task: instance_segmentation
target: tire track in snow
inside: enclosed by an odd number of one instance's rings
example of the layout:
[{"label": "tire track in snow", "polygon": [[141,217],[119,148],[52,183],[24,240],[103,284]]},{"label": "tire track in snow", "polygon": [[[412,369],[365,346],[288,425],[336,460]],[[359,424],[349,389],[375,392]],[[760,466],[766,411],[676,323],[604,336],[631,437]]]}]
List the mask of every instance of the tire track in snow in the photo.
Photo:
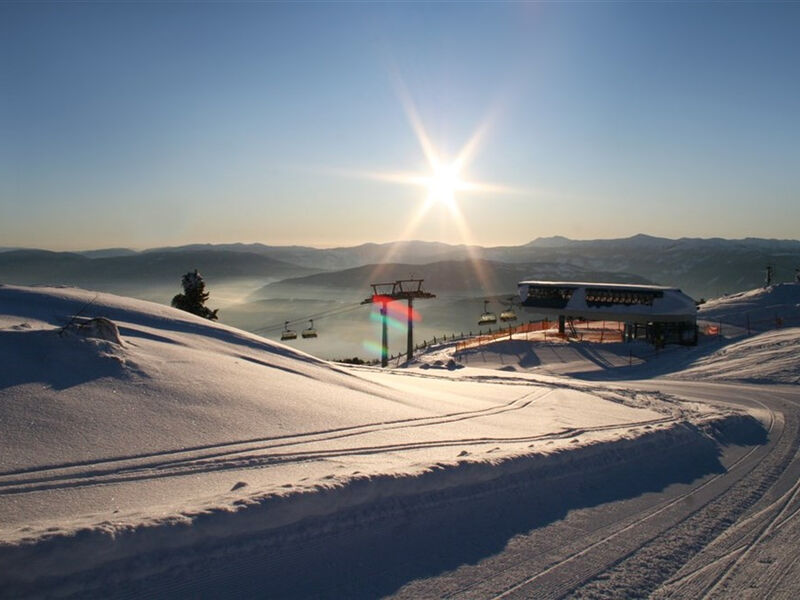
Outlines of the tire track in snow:
[{"label": "tire track in snow", "polygon": [[735,538],[734,543],[738,544],[734,548],[726,550],[708,562],[666,582],[660,590],[661,597],[670,597],[677,590],[694,583],[698,578],[706,576],[712,571],[717,570],[716,574],[712,575],[710,583],[700,584],[704,589],[701,593],[693,592],[693,597],[708,597],[731,570],[746,558],[745,554],[752,552],[759,540],[780,530],[800,512],[800,506],[796,507],[787,515],[782,518],[780,514],[772,515],[777,507],[782,505],[784,510],[789,509],[789,503],[797,498],[799,481],[796,485],[765,507],[734,525],[710,544],[709,548],[718,543],[730,542],[730,538]]},{"label": "tire track in snow", "polygon": [[[753,554],[762,544],[793,519],[800,509],[790,509],[790,502],[797,500],[798,485],[797,476],[800,471],[800,463],[797,452],[800,445],[800,426],[798,422],[796,408],[800,407],[795,392],[786,393],[768,388],[772,395],[785,403],[780,406],[782,416],[787,422],[785,433],[774,445],[774,449],[754,471],[749,483],[751,504],[743,509],[751,512],[738,519],[733,515],[725,526],[724,531],[691,556],[673,576],[662,583],[653,593],[654,597],[661,598],[675,597],[698,598],[713,595],[719,596],[727,581],[744,567],[751,568],[753,564]],[[730,510],[735,498],[724,498],[719,501],[721,511],[725,511],[727,501]],[[738,484],[740,497],[747,491],[747,485]],[[780,491],[788,478],[791,483],[786,491]],[[772,499],[768,497],[774,490],[779,497]],[[773,587],[779,584],[775,581],[771,581]]]},{"label": "tire track in snow", "polygon": [[[660,534],[656,532],[623,556],[619,556],[620,545],[613,545],[618,538],[627,534],[674,508],[686,503],[687,499],[712,486],[741,465],[760,448],[754,447],[729,467],[726,473],[719,474],[690,490],[638,516],[632,521],[623,518],[610,526],[623,525],[611,533],[591,543],[580,550],[552,564],[543,570],[518,582],[492,597],[493,600],[511,597],[529,597],[528,593],[537,581],[560,570],[572,572],[565,573],[566,577],[561,576],[554,587],[550,587],[547,594],[543,594],[541,590],[537,590],[536,598],[558,598],[564,595],[605,568],[609,567],[632,554],[643,545]],[[593,554],[595,555],[588,565],[582,564],[580,569],[575,569],[572,564]],[[768,431],[772,431],[775,422],[774,413],[770,412],[771,419]],[[701,509],[702,505],[696,508],[691,515]]]},{"label": "tire track in snow", "polygon": [[[726,584],[742,567],[745,561],[751,558],[754,552],[763,544],[765,540],[793,518],[800,510],[800,506],[792,508],[800,496],[800,480],[797,480],[785,493],[765,507],[761,512],[772,513],[766,523],[756,530],[755,538],[746,544],[745,548],[730,562],[726,564],[722,571],[703,592],[701,598],[708,598],[719,594]],[[800,404],[790,399],[784,399],[797,408]],[[796,453],[794,459],[798,459]]]},{"label": "tire track in snow", "polygon": [[[629,508],[620,511],[621,518],[610,522],[602,518],[607,512],[588,511],[586,516],[598,514],[602,524],[577,533],[571,520],[548,527],[552,532],[539,540],[535,531],[516,541],[486,565],[466,568],[464,573],[442,576],[444,587],[435,591],[437,597],[459,598],[494,597],[498,598],[519,597],[554,598],[575,593],[579,586],[634,555],[643,547],[659,539],[661,529],[670,531],[724,495],[726,490],[746,478],[752,478],[751,472],[760,465],[760,455],[775,458],[774,438],[770,446],[755,446],[728,467],[727,473],[718,475],[667,502],[645,508],[631,521]],[[760,403],[769,417],[768,429],[772,438],[776,426],[776,412],[751,397],[744,404]],[[411,597],[422,590],[423,595],[431,588],[413,584],[408,593],[401,593],[397,597]],[[564,556],[564,539],[570,540],[575,550]],[[618,597],[621,588],[610,587],[611,597]],[[473,583],[463,586],[465,579],[471,579]],[[733,399],[747,396],[734,393]],[[730,478],[735,472],[738,476],[730,483]],[[685,508],[693,506],[693,510],[687,513]]]},{"label": "tire track in snow", "polygon": [[[718,583],[730,573],[735,565],[742,564],[749,550],[763,536],[757,535],[762,527],[768,527],[775,518],[771,516],[765,525],[757,512],[747,520],[741,519],[762,501],[767,493],[782,486],[781,481],[790,470],[797,467],[797,450],[800,439],[797,416],[794,411],[786,411],[786,404],[780,405],[771,408],[774,420],[779,415],[784,424],[769,443],[769,452],[753,464],[748,472],[697,511],[664,530],[663,535],[656,536],[634,551],[616,561],[605,570],[595,574],[594,579],[582,587],[570,591],[577,597],[606,597],[610,595],[633,594],[640,596],[652,594],[657,597],[699,598],[716,591]],[[709,556],[708,548],[720,543],[729,545],[721,554]],[[769,505],[785,507],[786,493]],[[742,526],[747,523],[763,523],[754,531]],[[695,570],[691,573],[681,572],[681,567],[689,566]],[[750,397],[749,401],[765,406],[759,400]],[[797,406],[794,401],[784,398],[790,405]],[[671,580],[667,579],[672,573],[677,577]],[[748,585],[742,582],[742,589]]]}]

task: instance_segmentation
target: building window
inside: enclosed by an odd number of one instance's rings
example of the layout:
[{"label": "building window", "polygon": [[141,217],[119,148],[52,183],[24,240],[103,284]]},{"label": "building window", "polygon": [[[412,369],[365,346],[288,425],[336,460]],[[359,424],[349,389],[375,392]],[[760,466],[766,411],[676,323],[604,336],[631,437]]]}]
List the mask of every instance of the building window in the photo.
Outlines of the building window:
[{"label": "building window", "polygon": [[571,299],[575,289],[570,287],[534,286],[530,286],[525,304],[527,306],[545,308],[564,308]]},{"label": "building window", "polygon": [[652,306],[654,299],[663,297],[663,292],[658,290],[638,291],[633,291],[621,289],[605,288],[586,288],[586,304],[590,307],[604,307],[617,305],[628,306]]}]

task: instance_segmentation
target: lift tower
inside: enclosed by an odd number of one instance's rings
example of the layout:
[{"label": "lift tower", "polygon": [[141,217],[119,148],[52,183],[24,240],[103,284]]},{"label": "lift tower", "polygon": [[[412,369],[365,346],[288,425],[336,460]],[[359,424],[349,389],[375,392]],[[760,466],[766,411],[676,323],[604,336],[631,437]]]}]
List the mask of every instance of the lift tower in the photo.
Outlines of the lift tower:
[{"label": "lift tower", "polygon": [[407,361],[411,361],[413,354],[413,300],[418,298],[422,299],[435,298],[435,294],[425,292],[422,288],[423,279],[406,279],[393,282],[370,284],[373,290],[373,295],[362,302],[362,304],[369,304],[380,303],[380,310],[382,325],[381,366],[385,368],[388,364],[388,341],[387,308],[389,301],[406,300],[408,304],[407,319]]}]

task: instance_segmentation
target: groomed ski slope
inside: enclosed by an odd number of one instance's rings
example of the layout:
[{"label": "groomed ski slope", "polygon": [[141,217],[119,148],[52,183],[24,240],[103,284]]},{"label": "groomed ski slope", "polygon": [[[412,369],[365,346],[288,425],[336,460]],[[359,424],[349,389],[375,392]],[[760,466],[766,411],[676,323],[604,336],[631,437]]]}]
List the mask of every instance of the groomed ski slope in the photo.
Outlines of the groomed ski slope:
[{"label": "groomed ski slope", "polygon": [[[408,505],[431,494],[449,494],[511,476],[545,480],[637,454],[711,448],[706,432],[742,418],[730,411],[653,392],[635,392],[587,382],[469,368],[450,371],[418,370],[385,373],[375,369],[345,369],[251,334],[152,303],[71,288],[0,286],[0,590],[32,584],[44,577],[66,576],[157,550],[181,549],[207,541],[281,530],[390,499],[402,499]],[[90,321],[96,316],[110,320],[114,326]]]}]

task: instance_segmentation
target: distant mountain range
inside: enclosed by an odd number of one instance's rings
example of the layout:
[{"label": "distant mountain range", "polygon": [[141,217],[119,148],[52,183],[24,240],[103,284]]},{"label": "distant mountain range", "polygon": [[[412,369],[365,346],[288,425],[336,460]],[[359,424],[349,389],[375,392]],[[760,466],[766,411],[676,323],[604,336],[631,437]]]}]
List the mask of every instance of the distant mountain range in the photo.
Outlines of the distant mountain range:
[{"label": "distant mountain range", "polygon": [[321,273],[295,278],[288,278],[265,286],[251,295],[255,297],[273,297],[283,294],[297,294],[299,289],[317,290],[359,290],[366,298],[371,292],[370,283],[391,282],[399,279],[420,278],[425,280],[425,286],[435,293],[447,293],[453,295],[475,294],[488,296],[515,294],[518,281],[523,279],[564,280],[590,280],[594,281],[652,283],[640,276],[624,273],[593,271],[567,264],[551,263],[509,263],[482,259],[472,260],[461,259],[441,261],[426,264],[396,263],[366,265],[338,271]]},{"label": "distant mountain range", "polygon": [[207,280],[259,279],[270,281],[293,279],[269,285],[271,293],[290,286],[361,289],[372,280],[423,277],[430,288],[455,292],[474,290],[476,286],[488,286],[484,293],[513,292],[519,278],[564,279],[603,279],[609,281],[651,282],[680,287],[695,297],[710,297],[762,286],[767,265],[772,265],[775,281],[790,281],[800,264],[800,241],[749,238],[739,240],[687,238],[669,239],[640,234],[629,238],[602,240],[573,240],[559,236],[540,238],[524,245],[485,247],[414,241],[323,249],[301,246],[273,246],[261,244],[202,244],[140,251],[118,248],[73,253],[10,249],[0,252],[0,282],[26,284],[43,283],[97,286],[109,281],[147,280],[174,284],[186,270],[198,268]]},{"label": "distant mountain range", "polygon": [[[271,246],[258,243],[246,244],[241,243],[216,245],[201,244],[142,251],[146,253],[155,251],[162,252],[179,252],[209,250],[220,250],[253,253],[316,270],[337,270],[360,266],[390,262],[420,264],[428,263],[449,258],[458,260],[469,257],[470,247],[462,245],[452,245],[436,242],[414,241],[404,241],[381,244],[367,243],[352,247],[344,247],[324,249],[302,246]],[[483,251],[482,247],[471,247],[478,252]]]},{"label": "distant mountain range", "polygon": [[93,286],[105,283],[134,282],[140,280],[153,284],[170,283],[178,285],[181,275],[197,267],[206,278],[220,280],[233,279],[282,278],[312,273],[312,269],[283,262],[265,255],[214,248],[197,250],[134,252],[122,255],[110,255],[111,251],[91,251],[88,256],[82,253],[56,252],[41,250],[11,250],[0,253],[0,282],[22,284],[58,284],[82,286]]}]

